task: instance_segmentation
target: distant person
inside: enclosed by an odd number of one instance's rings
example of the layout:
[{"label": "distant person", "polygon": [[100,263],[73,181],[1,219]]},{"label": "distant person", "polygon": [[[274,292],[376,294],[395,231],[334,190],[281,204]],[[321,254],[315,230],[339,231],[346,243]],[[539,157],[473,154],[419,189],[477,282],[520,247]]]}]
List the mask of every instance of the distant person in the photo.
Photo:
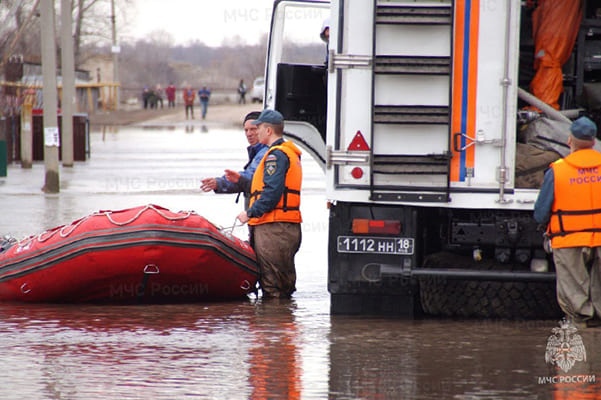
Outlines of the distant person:
[{"label": "distant person", "polygon": [[148,86],[145,86],[142,93],[143,108],[146,109],[150,108],[149,107],[152,94],[151,91]]},{"label": "distant person", "polygon": [[150,109],[154,109],[157,108],[157,98],[156,91],[153,89],[148,89],[148,106]]},{"label": "distant person", "polygon": [[300,210],[302,177],[301,152],[294,143],[283,139],[284,123],[282,114],[275,110],[265,109],[253,123],[258,126],[258,136],[259,142],[269,146],[250,182],[236,171],[226,170],[226,178],[233,182],[240,183],[246,188],[250,185],[250,201],[249,208],[238,215],[237,219],[244,224],[248,222],[251,235],[251,244],[255,251],[261,274],[260,283],[263,293],[263,298],[289,298],[296,289],[295,255],[299,250],[301,242],[301,225],[302,219]]},{"label": "distant person", "polygon": [[[248,161],[239,174],[250,181],[262,158],[267,150],[267,146],[258,141],[257,126],[252,123],[261,115],[259,111],[249,112],[244,118],[243,123],[243,128],[249,145],[247,146]],[[245,198],[245,209],[248,209],[249,196],[249,192],[239,183],[230,182],[225,175],[221,177],[206,178],[201,181],[201,189],[206,192],[213,190],[216,193],[243,193]],[[235,201],[238,201],[239,195]]]},{"label": "distant person", "polygon": [[176,89],[175,85],[171,82],[165,90],[168,102],[168,108],[173,108],[175,107]]},{"label": "distant person", "polygon": [[198,92],[198,94],[201,106],[201,113],[202,119],[205,119],[206,117],[211,91],[205,86],[203,86]]},{"label": "distant person", "polygon": [[189,86],[187,86],[183,91],[183,99],[185,107],[185,111],[186,119],[190,118],[194,120],[194,109],[195,93],[193,89]]},{"label": "distant person", "polygon": [[322,26],[320,32],[320,37],[326,44],[326,52],[325,63],[326,67],[328,65],[329,53],[329,48],[330,26],[330,20],[331,19],[327,18],[323,21]]},{"label": "distant person", "polygon": [[239,100],[239,104],[246,104],[245,96],[247,91],[247,88],[243,80],[240,80],[238,88]]},{"label": "distant person", "polygon": [[157,109],[159,104],[161,109],[163,108],[163,104],[164,92],[160,84],[157,84],[154,93],[155,91],[155,95],[157,103]]},{"label": "distant person", "polygon": [[601,324],[601,153],[594,149],[597,127],[588,117],[580,117],[571,124],[567,143],[571,151],[569,155],[552,163],[550,168],[545,172],[543,183],[534,207],[534,217],[537,222],[547,226],[546,233],[550,239],[556,274],[557,301],[566,316],[579,328]]}]

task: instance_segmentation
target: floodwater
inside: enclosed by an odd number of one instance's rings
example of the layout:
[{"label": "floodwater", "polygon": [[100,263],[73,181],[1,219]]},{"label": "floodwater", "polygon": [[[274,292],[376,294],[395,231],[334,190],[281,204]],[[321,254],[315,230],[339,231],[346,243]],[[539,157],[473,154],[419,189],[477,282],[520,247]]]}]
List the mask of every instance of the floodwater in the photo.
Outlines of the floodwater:
[{"label": "floodwater", "polygon": [[[177,305],[116,306],[0,304],[0,399],[415,399],[502,399],[601,398],[601,329],[578,330],[586,355],[564,371],[545,361],[552,329],[559,326],[557,321],[521,321],[422,319],[413,321],[398,318],[330,316],[327,286],[327,215],[323,173],[312,160],[304,159],[303,243],[297,256],[298,290],[291,301],[263,302],[254,298],[233,302]],[[233,227],[234,219],[243,205],[234,203],[235,195],[203,194],[198,188],[201,177],[220,175],[224,169],[243,166],[245,141],[243,132],[196,125],[155,128],[126,128],[91,132],[91,158],[70,168],[60,168],[61,192],[56,195],[42,195],[44,165],[36,163],[30,171],[11,164],[7,178],[0,178],[1,232],[19,238],[67,223],[97,210],[119,209],[153,203],[174,210],[194,210],[223,228]],[[246,237],[246,227],[236,227],[233,234]],[[562,341],[573,346],[578,343],[571,339]]]}]

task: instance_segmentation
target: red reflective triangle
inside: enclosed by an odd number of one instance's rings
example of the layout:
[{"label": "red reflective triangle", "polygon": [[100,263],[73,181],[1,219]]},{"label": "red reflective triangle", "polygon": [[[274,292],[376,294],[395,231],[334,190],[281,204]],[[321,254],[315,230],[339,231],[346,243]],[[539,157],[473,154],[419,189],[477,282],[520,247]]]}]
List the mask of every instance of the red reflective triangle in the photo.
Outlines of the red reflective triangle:
[{"label": "red reflective triangle", "polygon": [[370,149],[361,132],[357,131],[353,139],[349,145],[347,149],[348,151],[359,150],[366,150],[366,151]]}]

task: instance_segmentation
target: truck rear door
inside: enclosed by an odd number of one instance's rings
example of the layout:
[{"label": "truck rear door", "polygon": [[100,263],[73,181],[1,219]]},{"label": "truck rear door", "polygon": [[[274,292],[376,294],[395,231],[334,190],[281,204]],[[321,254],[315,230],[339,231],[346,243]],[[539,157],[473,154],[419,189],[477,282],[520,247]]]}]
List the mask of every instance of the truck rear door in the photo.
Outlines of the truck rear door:
[{"label": "truck rear door", "polygon": [[328,1],[312,0],[280,0],[275,2],[272,16],[266,70],[266,88],[265,107],[275,109],[281,112],[285,119],[285,137],[293,140],[316,159],[325,170],[325,147],[327,100],[327,85],[326,66],[327,44],[319,37],[323,23],[329,19],[330,5]]},{"label": "truck rear door", "polygon": [[[508,112],[515,103],[515,88],[506,77],[515,70],[508,70],[507,43],[512,43],[506,21],[517,21],[506,17],[509,7],[487,7],[478,2],[376,0],[367,2],[334,0],[332,22],[335,27],[330,38],[328,125],[326,160],[329,198],[351,201],[448,203],[459,198],[466,203],[474,203],[465,193],[472,192],[493,193],[499,190],[500,174],[506,174],[503,159],[513,160],[513,147],[504,148],[503,132],[512,130],[516,115]],[[506,88],[514,92],[504,95]]]},{"label": "truck rear door", "polygon": [[[332,135],[328,143],[333,143],[332,153],[327,155],[332,162],[334,186],[339,188],[360,186],[369,191],[369,199],[379,201],[447,201],[449,196],[450,152],[449,129],[450,117],[452,2],[376,2],[346,2],[335,19],[338,24],[335,38],[336,50],[331,59],[331,71],[335,71],[335,88],[330,88],[338,91],[335,117],[328,127]],[[370,159],[367,164],[345,160],[345,155],[356,160],[359,153]]]}]

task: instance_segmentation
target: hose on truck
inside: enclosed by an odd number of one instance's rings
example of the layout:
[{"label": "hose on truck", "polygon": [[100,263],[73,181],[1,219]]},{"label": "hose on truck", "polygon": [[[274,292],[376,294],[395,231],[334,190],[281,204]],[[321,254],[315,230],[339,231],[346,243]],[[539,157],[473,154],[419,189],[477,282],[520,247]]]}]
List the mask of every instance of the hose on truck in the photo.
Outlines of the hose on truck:
[{"label": "hose on truck", "polygon": [[562,113],[547,104],[538,98],[523,89],[518,87],[518,97],[529,104],[540,109],[544,113],[551,119],[564,122],[571,123],[571,120]]}]

